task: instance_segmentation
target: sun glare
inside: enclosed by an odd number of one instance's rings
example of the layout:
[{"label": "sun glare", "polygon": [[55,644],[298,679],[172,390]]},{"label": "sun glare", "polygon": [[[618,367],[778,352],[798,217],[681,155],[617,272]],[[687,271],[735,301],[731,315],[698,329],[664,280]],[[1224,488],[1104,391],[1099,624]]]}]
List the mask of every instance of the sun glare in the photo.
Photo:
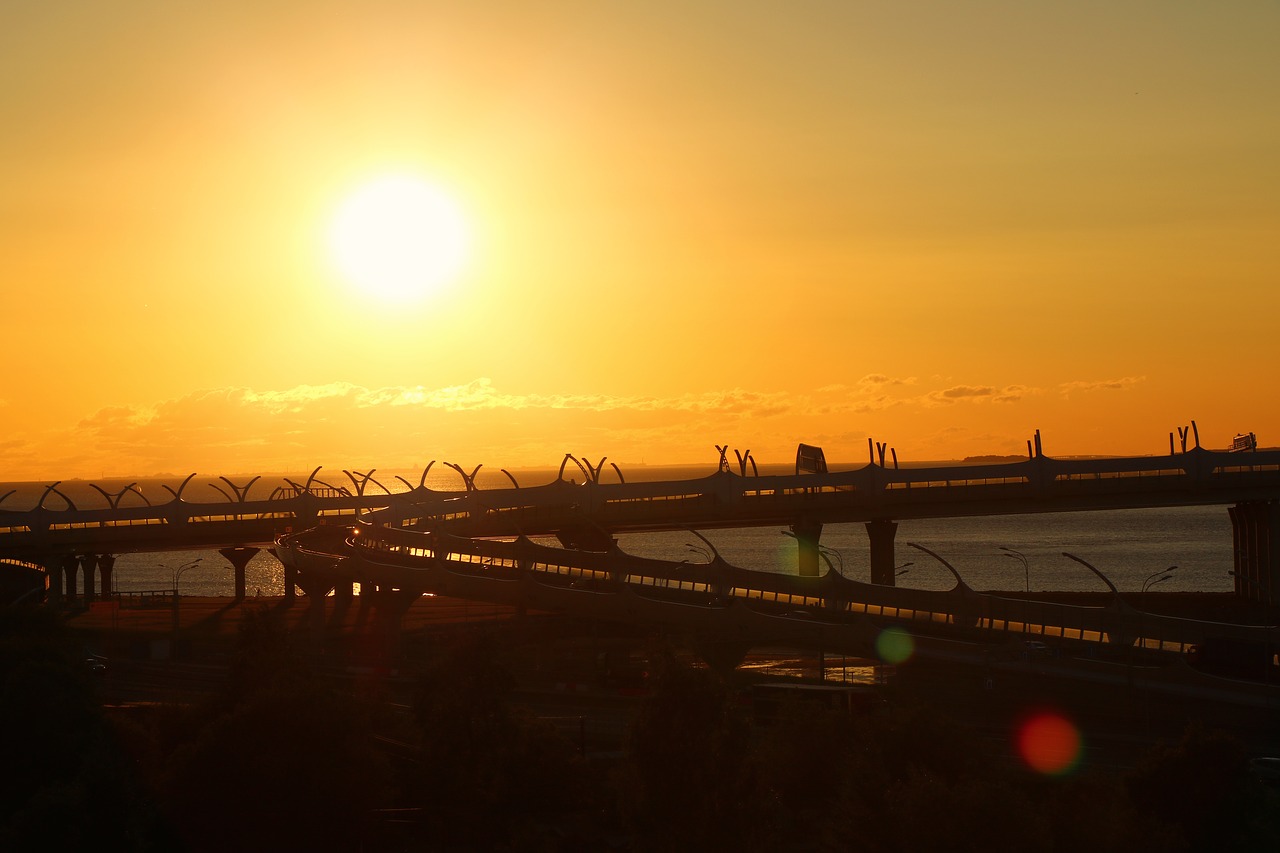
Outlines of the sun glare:
[{"label": "sun glare", "polygon": [[332,220],[328,241],[335,262],[342,275],[367,295],[398,302],[421,298],[444,288],[462,272],[470,250],[470,236],[464,215],[452,198],[435,186],[409,175],[388,175],[364,184],[342,203]]}]

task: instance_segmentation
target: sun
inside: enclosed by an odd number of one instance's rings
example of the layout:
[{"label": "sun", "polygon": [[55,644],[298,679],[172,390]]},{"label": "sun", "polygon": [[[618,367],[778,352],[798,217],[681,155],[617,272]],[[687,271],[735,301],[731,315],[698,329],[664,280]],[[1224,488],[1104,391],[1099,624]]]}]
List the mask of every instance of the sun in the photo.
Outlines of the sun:
[{"label": "sun", "polygon": [[388,301],[402,302],[420,299],[444,288],[458,277],[467,263],[471,242],[467,220],[456,202],[440,188],[413,175],[396,174],[379,177],[362,185],[341,203],[330,224],[328,242],[335,263],[342,276],[365,294]]}]

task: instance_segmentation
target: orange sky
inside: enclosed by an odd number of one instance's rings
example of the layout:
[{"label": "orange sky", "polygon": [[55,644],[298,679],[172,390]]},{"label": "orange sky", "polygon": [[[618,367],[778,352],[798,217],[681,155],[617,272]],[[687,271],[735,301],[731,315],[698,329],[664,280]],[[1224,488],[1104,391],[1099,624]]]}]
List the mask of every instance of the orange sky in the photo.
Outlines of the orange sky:
[{"label": "orange sky", "polygon": [[[1037,427],[1050,455],[1166,452],[1169,432],[1196,419],[1206,446],[1224,447],[1239,430],[1280,445],[1275,319],[1280,307],[1280,7],[1273,2],[975,3],[705,3],[137,2],[122,4],[17,0],[0,9],[0,271],[7,378],[0,392],[0,480],[416,465],[435,459],[491,467],[557,464],[565,452],[626,462],[715,462],[715,443],[751,450],[762,463],[793,459],[797,441],[823,445],[830,460],[864,461],[868,436],[893,445],[903,461],[1021,452]],[[451,194],[472,227],[471,263],[453,284],[410,305],[381,303],[340,278],[328,254],[326,228],[344,197],[385,172],[415,173]]]}]

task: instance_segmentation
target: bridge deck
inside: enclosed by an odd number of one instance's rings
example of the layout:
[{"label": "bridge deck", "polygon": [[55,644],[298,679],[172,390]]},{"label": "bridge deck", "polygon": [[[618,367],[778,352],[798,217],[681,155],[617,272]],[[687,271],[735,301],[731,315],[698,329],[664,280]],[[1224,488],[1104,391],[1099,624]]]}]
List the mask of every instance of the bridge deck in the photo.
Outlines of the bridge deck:
[{"label": "bridge deck", "polygon": [[102,508],[46,507],[58,484],[48,487],[38,506],[24,510],[0,508],[0,555],[38,560],[60,555],[270,544],[278,535],[328,522],[349,522],[362,515],[396,526],[450,530],[469,536],[507,536],[516,534],[637,531],[789,524],[801,519],[816,524],[896,519],[1237,503],[1280,500],[1280,450],[1240,454],[1198,449],[1170,456],[1061,461],[1041,456],[1018,463],[897,469],[871,465],[852,471],[780,476],[744,477],[725,472],[694,480],[575,484],[561,479],[540,487],[439,492],[421,486],[397,493],[371,494],[361,485],[356,491],[308,485],[261,500],[248,500],[248,487],[222,502],[189,502],[178,487],[167,504],[124,505],[125,492]]}]

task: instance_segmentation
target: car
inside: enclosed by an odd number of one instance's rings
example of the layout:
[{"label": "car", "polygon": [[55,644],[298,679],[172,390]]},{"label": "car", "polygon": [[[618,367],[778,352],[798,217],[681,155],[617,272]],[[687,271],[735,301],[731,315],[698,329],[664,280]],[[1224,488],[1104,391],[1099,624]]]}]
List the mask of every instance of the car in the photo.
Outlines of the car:
[{"label": "car", "polygon": [[1027,640],[1023,642],[1022,655],[1024,659],[1039,658],[1043,658],[1050,657],[1053,653],[1049,646],[1043,642],[1035,640]]},{"label": "car", "polygon": [[90,655],[85,659],[84,664],[87,671],[95,675],[102,675],[106,673],[107,669],[107,663],[105,658],[95,655]]}]

